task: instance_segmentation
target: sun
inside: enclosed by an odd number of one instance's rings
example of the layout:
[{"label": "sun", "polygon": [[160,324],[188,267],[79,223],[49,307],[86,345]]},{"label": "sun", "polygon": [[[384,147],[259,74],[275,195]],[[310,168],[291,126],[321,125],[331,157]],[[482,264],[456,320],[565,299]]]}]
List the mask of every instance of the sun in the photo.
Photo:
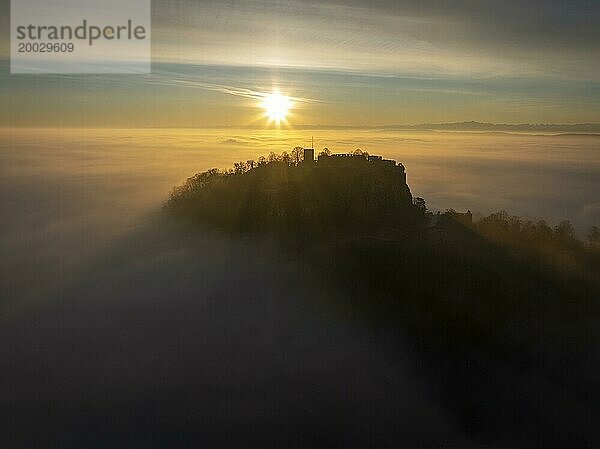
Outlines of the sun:
[{"label": "sun", "polygon": [[282,121],[285,121],[289,111],[291,109],[292,105],[290,98],[276,91],[265,95],[261,105],[265,110],[265,114],[269,121],[278,124]]}]

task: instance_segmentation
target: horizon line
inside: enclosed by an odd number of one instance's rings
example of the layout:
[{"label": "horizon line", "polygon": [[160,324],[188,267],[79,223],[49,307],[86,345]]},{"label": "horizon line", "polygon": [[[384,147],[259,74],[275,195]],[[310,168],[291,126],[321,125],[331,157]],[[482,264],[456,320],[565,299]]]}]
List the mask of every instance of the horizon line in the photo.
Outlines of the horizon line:
[{"label": "horizon line", "polygon": [[574,131],[578,129],[585,132],[600,133],[600,122],[560,123],[502,123],[471,121],[455,121],[453,122],[435,122],[408,124],[347,125],[323,124],[312,124],[296,125],[283,128],[276,128],[257,125],[226,125],[222,124],[195,126],[191,125],[171,126],[99,126],[73,125],[74,126],[27,125],[0,126],[1,129],[238,129],[294,131],[294,130],[317,129],[370,129],[375,130],[379,129],[400,130],[449,130],[482,131],[487,130],[491,131],[548,130],[560,131],[562,129],[566,131]]}]

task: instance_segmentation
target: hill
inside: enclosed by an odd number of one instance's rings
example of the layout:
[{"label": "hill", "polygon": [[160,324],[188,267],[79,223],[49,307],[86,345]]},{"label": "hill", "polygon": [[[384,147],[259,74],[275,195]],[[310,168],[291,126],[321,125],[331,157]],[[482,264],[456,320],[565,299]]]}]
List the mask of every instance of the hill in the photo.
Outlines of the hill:
[{"label": "hill", "polygon": [[[554,407],[556,392],[570,400],[561,402],[565,415],[598,416],[599,391],[596,349],[600,339],[597,327],[600,292],[600,231],[595,227],[585,242],[576,238],[569,221],[552,227],[543,221],[531,222],[501,211],[473,222],[471,214],[448,210],[443,213],[431,213],[422,198],[412,198],[403,165],[364,154],[332,156],[326,152],[316,161],[303,162],[298,148],[290,155],[286,153],[237,164],[228,171],[210,170],[193,177],[172,192],[165,209],[174,217],[183,217],[194,229],[199,224],[219,229],[235,237],[254,235],[274,238],[300,267],[297,278],[324,292],[323,297],[344,299],[335,305],[344,319],[367,324],[374,332],[395,334],[400,345],[408,343],[417,354],[430,382],[444,406],[456,411],[468,432],[482,441],[501,441],[506,447],[535,445],[535,437],[542,429],[558,447],[575,447],[595,432],[588,429],[554,426],[547,422],[551,409],[539,407],[544,402]],[[539,384],[523,386],[523,379],[536,379]]]},{"label": "hill", "polygon": [[577,239],[570,223],[564,222],[552,228],[544,222],[530,222],[500,211],[473,223],[471,214],[460,214],[451,209],[442,214],[428,212],[423,198],[412,198],[403,164],[359,151],[351,154],[333,155],[325,150],[315,162],[310,149],[306,161],[300,147],[291,152],[236,164],[231,170],[212,169],[194,176],[172,191],[166,206],[170,213],[234,235],[259,235],[274,237],[306,264],[307,270],[333,288],[347,290],[348,300],[368,315],[377,310],[383,316],[403,317],[403,326],[431,342],[459,345],[484,344],[492,347],[529,342],[540,337],[539,325],[549,331],[558,329],[565,316],[584,321],[598,312],[600,257],[597,231],[587,244]]},{"label": "hill", "polygon": [[169,209],[182,215],[198,219],[214,227],[241,232],[268,232],[287,239],[299,237],[318,240],[325,235],[365,232],[377,232],[390,227],[414,229],[423,222],[423,212],[414,206],[411,193],[407,184],[404,166],[391,161],[361,153],[338,155],[321,155],[318,161],[303,160],[302,154],[297,151],[294,163],[288,154],[237,164],[231,171],[221,171],[214,169],[193,176],[172,192],[168,204]]}]

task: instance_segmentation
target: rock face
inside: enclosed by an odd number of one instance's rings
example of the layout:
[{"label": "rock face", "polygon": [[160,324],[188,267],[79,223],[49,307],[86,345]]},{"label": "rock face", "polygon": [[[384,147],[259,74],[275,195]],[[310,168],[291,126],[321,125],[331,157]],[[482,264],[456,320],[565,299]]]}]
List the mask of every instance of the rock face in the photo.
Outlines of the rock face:
[{"label": "rock face", "polygon": [[206,172],[189,179],[187,183],[173,192],[169,204],[175,209],[215,226],[247,231],[312,232],[322,232],[335,230],[372,229],[383,225],[399,227],[411,226],[418,214],[412,204],[412,195],[407,184],[404,166],[393,161],[371,156],[334,155],[321,157],[316,162],[291,165],[284,161],[276,161],[235,173]]}]

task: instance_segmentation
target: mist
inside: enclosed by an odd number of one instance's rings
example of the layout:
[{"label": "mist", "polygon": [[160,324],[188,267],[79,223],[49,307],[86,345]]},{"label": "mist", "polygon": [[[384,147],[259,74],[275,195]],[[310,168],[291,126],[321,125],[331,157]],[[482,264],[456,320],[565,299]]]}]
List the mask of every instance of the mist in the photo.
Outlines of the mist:
[{"label": "mist", "polygon": [[[167,140],[142,148],[123,137],[116,146],[81,132],[67,136],[46,132],[27,137],[27,143],[10,137],[3,140],[1,185],[2,223],[0,362],[2,403],[0,440],[3,447],[81,447],[90,445],[160,447],[179,438],[181,446],[194,443],[222,447],[240,446],[249,439],[273,446],[293,441],[300,445],[327,444],[362,445],[371,433],[355,426],[359,421],[376,430],[372,440],[387,441],[397,429],[394,423],[401,419],[415,429],[406,441],[434,441],[451,438],[459,439],[412,372],[409,351],[404,354],[385,332],[376,332],[332,306],[332,294],[298,277],[299,268],[268,242],[235,241],[201,230],[193,232],[164,220],[159,209],[171,187],[208,164],[222,165],[231,155],[206,159],[206,151],[177,147]],[[441,429],[436,435],[429,434],[432,427]]]},{"label": "mist", "polygon": [[[265,132],[239,134],[229,129],[215,131],[141,130],[3,130],[0,145],[0,271],[3,275],[0,284],[0,388],[1,404],[0,445],[4,447],[189,447],[238,447],[251,441],[261,446],[330,447],[387,447],[390,441],[402,441],[408,446],[485,446],[503,433],[509,420],[500,418],[482,434],[470,425],[469,400],[501,405],[502,398],[511,397],[525,422],[537,419],[556,448],[565,445],[572,434],[591,435],[594,426],[579,397],[564,397],[542,373],[515,373],[501,362],[482,366],[496,370],[497,383],[484,387],[475,385],[464,401],[454,402],[441,392],[460,384],[461,371],[441,357],[425,357],[397,330],[372,326],[345,305],[341,294],[303,275],[302,267],[269,241],[231,238],[166,220],[159,211],[171,187],[196,172],[303,144],[300,131],[278,138]],[[487,211],[501,209],[556,221],[569,217],[580,229],[599,222],[600,206],[593,194],[600,190],[597,138],[553,136],[402,135],[356,131],[316,132],[315,141],[335,151],[360,148],[404,162],[413,195],[424,196],[432,207]],[[597,362],[588,361],[578,378],[582,385],[594,385]],[[569,417],[550,406],[560,401],[568,405]],[[515,447],[532,441],[525,433],[513,441]],[[538,403],[540,408],[528,416],[527,403]],[[540,360],[559,354],[540,351]]]}]

